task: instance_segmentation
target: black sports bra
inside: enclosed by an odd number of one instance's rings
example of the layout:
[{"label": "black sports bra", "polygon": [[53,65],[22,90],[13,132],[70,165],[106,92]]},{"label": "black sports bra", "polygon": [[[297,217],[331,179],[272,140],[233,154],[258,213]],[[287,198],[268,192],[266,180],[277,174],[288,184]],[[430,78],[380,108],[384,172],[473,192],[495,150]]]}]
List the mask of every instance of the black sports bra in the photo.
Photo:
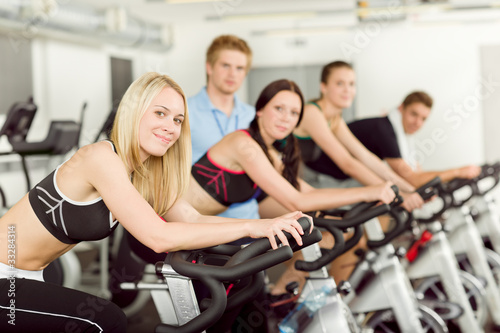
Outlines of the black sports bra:
[{"label": "black sports bra", "polygon": [[[102,199],[102,196],[91,201],[83,202],[75,201],[70,199],[63,194],[58,187],[56,181],[56,176],[60,166],[55,170],[33,188],[29,193],[29,201],[35,213],[41,222],[52,235],[62,242],[68,244],[73,244],[84,241],[100,240],[110,235],[117,226],[118,221],[112,219],[112,215]],[[114,146],[110,141],[114,151],[116,151]]]},{"label": "black sports bra", "polygon": [[[246,201],[255,196],[259,189],[257,185],[252,180],[244,171],[236,171],[225,168],[216,164],[209,156],[210,149],[206,154],[201,157],[192,167],[191,174],[201,187],[217,201],[223,205],[228,206],[233,203],[238,203]],[[243,130],[247,135],[251,135],[247,131]]]}]

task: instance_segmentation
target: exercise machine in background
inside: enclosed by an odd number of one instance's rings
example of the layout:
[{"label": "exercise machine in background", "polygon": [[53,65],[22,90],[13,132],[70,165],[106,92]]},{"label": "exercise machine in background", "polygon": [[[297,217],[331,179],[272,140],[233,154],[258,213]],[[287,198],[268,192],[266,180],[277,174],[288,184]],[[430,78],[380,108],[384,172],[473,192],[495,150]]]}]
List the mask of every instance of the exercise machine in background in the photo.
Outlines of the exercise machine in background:
[{"label": "exercise machine in background", "polygon": [[[73,149],[78,147],[82,124],[83,117],[87,104],[83,104],[80,120],[80,122],[76,122],[72,120],[55,120],[51,122],[48,133],[45,139],[41,141],[29,142],[26,139],[34,118],[38,109],[31,96],[27,101],[14,103],[7,114],[6,119],[0,131],[0,137],[5,135],[12,147],[12,151],[5,153],[1,153],[0,155],[9,155],[16,154],[21,157],[21,163],[26,182],[27,190],[31,190],[31,185],[29,173],[26,161],[26,157],[30,156],[41,155],[55,156],[56,155],[65,155]],[[75,254],[71,250],[50,264],[44,271],[44,279],[70,288],[78,288],[81,278],[81,269],[79,261]],[[6,208],[6,198],[2,194],[2,200]]]}]

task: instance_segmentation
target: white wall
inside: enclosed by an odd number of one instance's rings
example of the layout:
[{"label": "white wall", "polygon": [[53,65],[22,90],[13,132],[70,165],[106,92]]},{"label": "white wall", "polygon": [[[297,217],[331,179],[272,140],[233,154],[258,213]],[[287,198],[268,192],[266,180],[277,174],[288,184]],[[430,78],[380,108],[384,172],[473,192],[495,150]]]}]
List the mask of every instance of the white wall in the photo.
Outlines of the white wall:
[{"label": "white wall", "polygon": [[490,76],[495,79],[497,85],[486,90],[489,93],[488,98],[483,101],[484,124],[492,124],[489,126],[484,126],[483,130],[484,134],[484,148],[486,161],[491,162],[495,162],[500,160],[500,151],[498,148],[498,143],[500,140],[500,133],[496,124],[500,124],[500,114],[498,111],[498,107],[500,104],[500,68],[498,59],[500,59],[500,44],[497,44],[492,45],[486,44],[481,47],[481,58],[482,76],[486,77]]},{"label": "white wall", "polygon": [[426,90],[434,99],[433,111],[425,126],[417,134],[417,143],[420,147],[419,160],[425,169],[438,169],[471,163],[480,163],[484,161],[483,144],[481,132],[482,125],[482,100],[476,97],[476,90],[482,88],[479,55],[480,36],[490,31],[491,27],[471,26],[460,26],[433,28],[416,28],[400,26],[380,34],[367,49],[354,57],[357,66],[359,94],[357,98],[359,115],[364,116],[376,115],[397,106],[411,90]]},{"label": "white wall", "polygon": [[[110,109],[111,84],[110,79],[110,62],[109,57],[101,47],[92,47],[70,43],[42,39],[36,41],[33,46],[34,56],[34,81],[35,101],[39,107],[36,119],[40,124],[44,123],[46,130],[51,120],[61,120],[66,119],[79,121],[83,103],[87,102],[87,108],[85,113],[83,138],[93,137],[90,132],[101,125]],[[40,136],[45,136],[46,132]]]}]

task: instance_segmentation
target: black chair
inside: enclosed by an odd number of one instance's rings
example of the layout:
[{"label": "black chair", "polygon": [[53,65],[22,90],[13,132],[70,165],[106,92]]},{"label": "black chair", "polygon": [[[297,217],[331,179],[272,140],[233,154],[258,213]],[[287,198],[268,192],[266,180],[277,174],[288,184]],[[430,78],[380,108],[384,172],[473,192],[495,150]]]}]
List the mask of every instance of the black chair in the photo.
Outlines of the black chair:
[{"label": "black chair", "polygon": [[0,132],[0,136],[6,135],[8,138],[10,143],[14,142],[18,142],[25,141],[35,115],[37,110],[37,106],[33,103],[33,99],[31,97],[25,102],[18,102],[14,104],[10,109],[8,113],[5,121]]},{"label": "black chair", "polygon": [[109,114],[100,130],[94,140],[94,142],[98,142],[102,135],[105,135],[106,138],[109,138],[110,134],[114,121],[117,112],[117,108],[113,108]]},{"label": "black chair", "polygon": [[0,132],[0,136],[6,135],[13,151],[8,154],[15,153],[21,156],[21,160],[24,173],[26,177],[28,192],[31,188],[29,175],[26,163],[26,156],[35,155],[62,155],[67,153],[75,147],[78,147],[82,124],[74,121],[66,120],[59,120],[51,122],[47,136],[43,141],[35,142],[27,142],[26,138],[37,110],[37,106],[34,103],[31,96],[28,101],[15,103],[10,109]]}]

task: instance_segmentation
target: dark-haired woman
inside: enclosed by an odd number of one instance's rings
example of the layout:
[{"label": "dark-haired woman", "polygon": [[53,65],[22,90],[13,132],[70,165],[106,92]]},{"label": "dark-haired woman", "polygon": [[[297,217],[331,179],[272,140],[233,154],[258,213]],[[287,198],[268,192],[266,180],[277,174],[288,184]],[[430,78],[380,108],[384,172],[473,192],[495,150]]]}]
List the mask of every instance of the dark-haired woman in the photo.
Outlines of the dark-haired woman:
[{"label": "dark-haired woman", "polygon": [[[256,116],[250,125],[250,129],[233,132],[211,147],[205,155],[192,166],[190,187],[184,198],[202,214],[213,215],[223,212],[230,204],[245,201],[262,191],[268,196],[265,201],[269,214],[279,214],[294,210],[307,211],[336,208],[362,201],[381,201],[387,203],[394,199],[394,192],[390,189],[392,182],[384,182],[371,186],[344,189],[336,188],[315,189],[298,177],[300,155],[297,140],[291,133],[301,121],[304,113],[304,103],[303,96],[299,88],[293,81],[279,80],[271,83],[263,89],[256,103]],[[297,280],[302,286],[306,275],[291,269],[280,280],[280,286],[284,281]],[[275,148],[277,142],[281,143],[279,151]]]},{"label": "dark-haired woman", "polygon": [[[191,173],[192,178],[185,199],[195,207],[202,214],[214,215],[222,212],[232,203],[244,201],[259,194],[259,189],[275,200],[288,210],[292,211],[297,210],[308,211],[334,208],[362,201],[378,201],[389,202],[395,197],[389,182],[381,182],[377,185],[364,187],[345,189],[326,188],[317,190],[298,178],[300,155],[295,137],[291,133],[302,119],[304,103],[302,94],[299,88],[294,82],[287,80],[279,80],[271,83],[262,91],[256,103],[256,116],[248,130],[242,130],[231,133],[209,149],[207,153],[193,165]],[[275,141],[286,140],[280,154],[274,147]]]}]

